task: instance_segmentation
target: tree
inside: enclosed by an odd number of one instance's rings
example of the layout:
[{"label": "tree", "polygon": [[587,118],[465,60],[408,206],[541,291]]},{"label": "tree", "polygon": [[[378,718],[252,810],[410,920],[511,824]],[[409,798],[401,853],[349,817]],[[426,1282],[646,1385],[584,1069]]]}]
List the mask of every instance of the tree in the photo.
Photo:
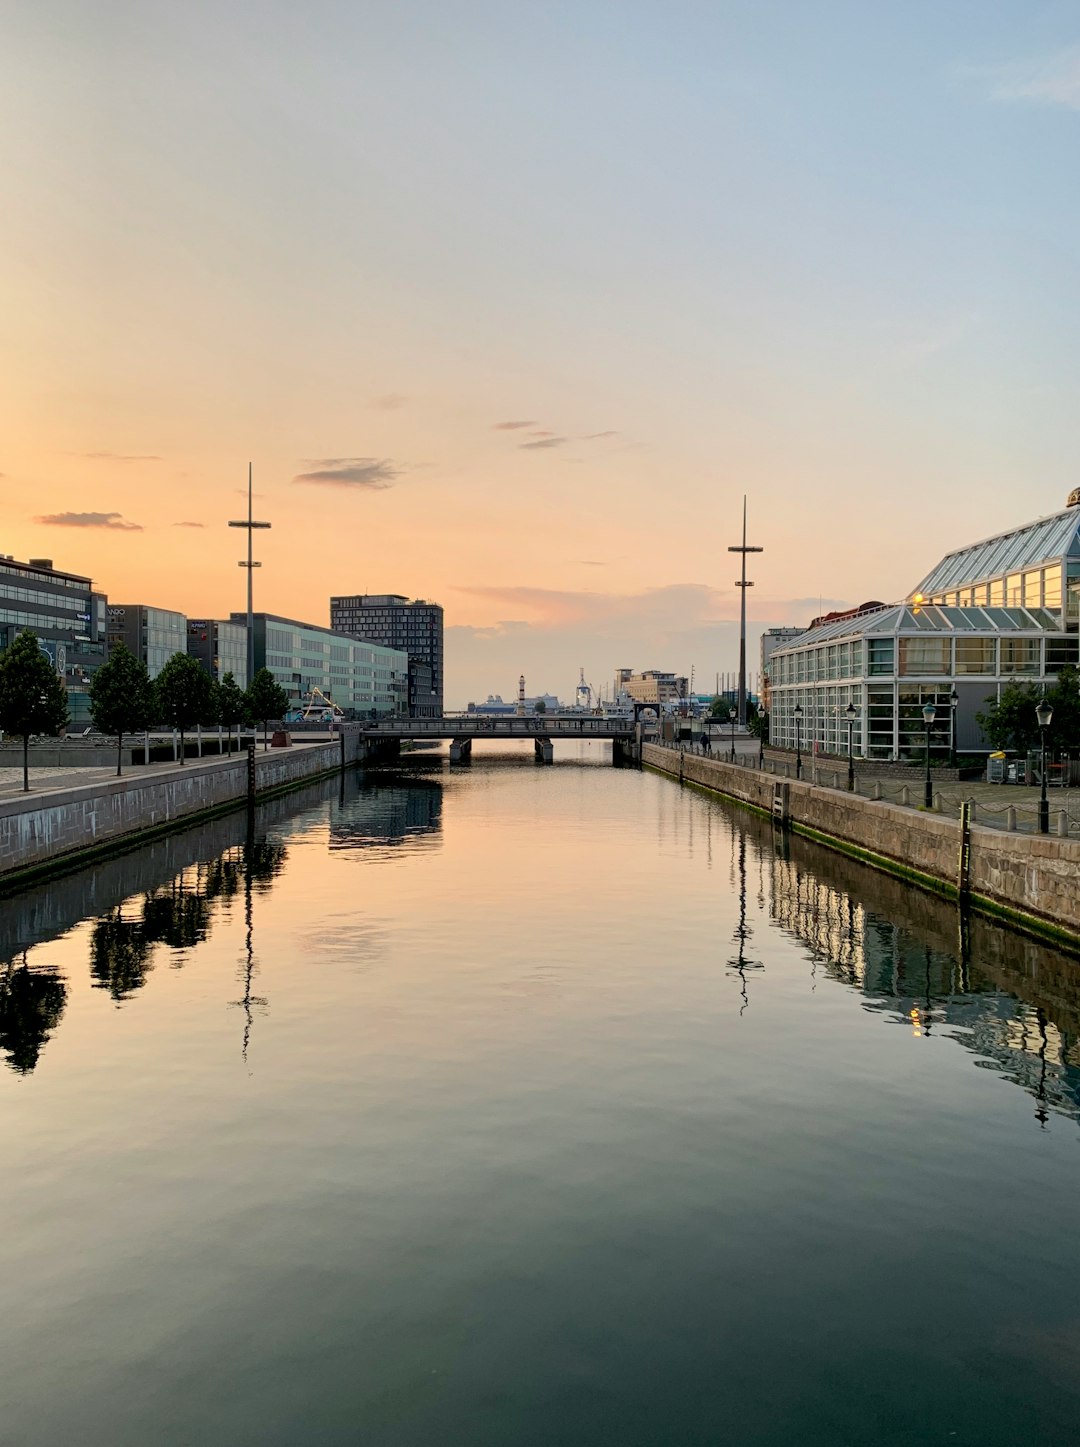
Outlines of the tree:
[{"label": "tree", "polygon": [[248,720],[248,702],[245,693],[236,682],[232,672],[226,672],[220,681],[217,691],[218,721],[228,729],[230,751],[233,727]]},{"label": "tree", "polygon": [[719,696],[714,697],[709,706],[709,717],[726,721],[729,717],[732,706],[726,698]]},{"label": "tree", "polygon": [[547,711],[547,707],[546,702],[542,699],[538,699],[534,705],[534,714],[539,715],[544,715]]},{"label": "tree", "polygon": [[1012,749],[1023,754],[1032,748],[1038,736],[1038,727],[1035,709],[1042,695],[1031,683],[1009,682],[997,697],[990,696],[986,701],[990,707],[976,714],[977,722],[993,748],[997,750]]},{"label": "tree", "polygon": [[185,732],[194,725],[208,721],[211,711],[211,678],[197,659],[185,653],[176,653],[166,662],[155,683],[162,722],[180,732],[180,763],[184,764]]},{"label": "tree", "polygon": [[[750,734],[764,743],[769,742],[769,713],[765,711],[758,711],[757,707],[748,702],[748,716],[747,727]],[[749,712],[753,706],[753,713]]]},{"label": "tree", "polygon": [[116,643],[110,650],[109,658],[93,676],[90,687],[90,710],[93,723],[103,733],[117,735],[117,776],[121,776],[123,739],[125,734],[138,732],[148,728],[155,722],[157,703],[154,687],[145,665],[122,643]]},{"label": "tree", "polygon": [[286,692],[274,679],[269,669],[264,667],[257,672],[251,682],[246,695],[248,708],[253,719],[262,723],[264,731],[264,751],[267,747],[267,734],[268,722],[271,718],[278,719],[283,717],[288,707],[289,700]]},{"label": "tree", "polygon": [[1066,667],[1060,673],[1054,686],[1047,690],[1046,699],[1054,709],[1048,734],[1048,742],[1052,741],[1054,747],[1060,751],[1075,755],[1080,751],[1080,674],[1075,667]]},{"label": "tree", "polygon": [[28,764],[29,739],[34,734],[58,735],[68,722],[66,691],[51,662],[32,633],[24,630],[0,655],[0,730],[23,738],[23,790],[29,791]]}]

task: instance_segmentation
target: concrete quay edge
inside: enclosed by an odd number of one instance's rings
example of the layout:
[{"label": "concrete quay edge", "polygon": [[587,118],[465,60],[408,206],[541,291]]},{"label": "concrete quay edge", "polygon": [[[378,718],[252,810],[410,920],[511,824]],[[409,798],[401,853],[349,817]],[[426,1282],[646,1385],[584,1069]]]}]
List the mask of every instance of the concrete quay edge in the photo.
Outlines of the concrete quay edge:
[{"label": "concrete quay edge", "polygon": [[[789,790],[788,829],[831,849],[944,898],[960,902],[958,879],[960,827],[957,821],[799,781],[784,781]],[[1010,834],[975,824],[971,828],[972,880],[963,901],[975,910],[1076,954],[1080,951],[1080,842],[1050,836]],[[706,793],[721,796],[761,817],[774,817],[764,798],[771,795],[775,777],[719,761],[683,754],[674,751],[647,744],[642,749],[643,766]],[[1048,908],[1031,900],[1044,878],[1055,885]],[[884,837],[871,845],[862,835],[875,831]],[[855,819],[878,829],[850,827]],[[798,817],[810,807],[817,818]]]}]

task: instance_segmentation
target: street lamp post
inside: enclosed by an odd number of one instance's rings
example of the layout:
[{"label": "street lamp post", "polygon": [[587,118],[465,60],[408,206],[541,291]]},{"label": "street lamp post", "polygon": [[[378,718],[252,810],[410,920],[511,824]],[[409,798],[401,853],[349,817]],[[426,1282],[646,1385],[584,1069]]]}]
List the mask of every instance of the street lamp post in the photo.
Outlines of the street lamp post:
[{"label": "street lamp post", "polygon": [[796,778],[800,780],[802,769],[801,744],[801,730],[803,711],[801,703],[796,703],[793,712],[796,728]]},{"label": "street lamp post", "polygon": [[935,718],[936,711],[934,704],[928,703],[923,706],[922,713],[926,730],[926,764],[924,788],[924,805],[926,809],[933,809],[933,793],[931,775],[930,750],[930,730]]},{"label": "street lamp post", "polygon": [[1049,806],[1047,793],[1046,732],[1052,718],[1052,706],[1043,698],[1035,709],[1041,738],[1041,788],[1038,815],[1038,831],[1042,834],[1049,834]]},{"label": "street lamp post", "polygon": [[248,515],[246,520],[230,521],[228,526],[246,529],[248,538],[247,557],[246,561],[241,560],[239,566],[247,569],[247,686],[250,687],[254,674],[253,591],[253,569],[261,566],[260,562],[253,560],[253,529],[270,529],[271,523],[253,520],[252,501],[252,467],[249,461],[248,490]]},{"label": "street lamp post", "polygon": [[853,703],[849,701],[845,711],[848,733],[847,739],[848,747],[848,792],[855,792],[855,775],[853,753],[853,725],[857,711]]},{"label": "street lamp post", "polygon": [[736,756],[735,733],[738,716],[737,710],[733,708],[730,715],[731,727],[731,762],[736,763]]},{"label": "street lamp post", "polygon": [[956,734],[957,712],[959,697],[954,683],[949,696],[949,702],[951,710],[950,723],[950,767],[955,768],[957,756],[956,749]]}]

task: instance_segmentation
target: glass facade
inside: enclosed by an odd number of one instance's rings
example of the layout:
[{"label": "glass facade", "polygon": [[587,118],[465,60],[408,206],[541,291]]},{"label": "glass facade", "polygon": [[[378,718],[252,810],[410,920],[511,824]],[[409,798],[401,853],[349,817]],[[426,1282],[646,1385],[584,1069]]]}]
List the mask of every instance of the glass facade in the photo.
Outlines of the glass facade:
[{"label": "glass facade", "polygon": [[413,670],[413,684],[409,699],[409,715],[413,717],[442,717],[444,702],[443,648],[444,623],[442,606],[422,600],[410,600],[404,595],[348,595],[330,597],[330,629],[406,654],[418,667]]},{"label": "glass facade", "polygon": [[89,681],[106,656],[107,636],[104,595],[94,591],[91,579],[58,571],[47,558],[21,563],[7,556],[0,559],[0,650],[8,645],[23,631],[31,631],[65,683],[71,727],[89,724]]},{"label": "glass facade", "polygon": [[[885,759],[922,758],[927,733],[921,710],[929,702],[936,708],[931,733],[931,749],[978,751],[987,747],[974,718],[988,699],[1010,682],[1049,680],[1064,667],[1080,665],[1080,636],[1065,630],[1047,609],[969,608],[899,605],[827,623],[776,651],[771,660],[770,739],[780,747],[844,755],[847,750],[847,705],[855,705],[851,747],[857,755]],[[955,684],[959,701],[954,719],[950,695]]]},{"label": "glass facade", "polygon": [[[406,716],[408,705],[408,656],[402,651],[378,646],[332,630],[268,614],[254,614],[254,646],[256,671],[265,666],[288,694],[291,702],[301,703],[316,687],[349,717],[370,717],[372,713]],[[244,623],[246,614],[232,614],[233,623]]]},{"label": "glass facade", "polygon": [[151,678],[156,678],[166,663],[175,653],[187,653],[187,618],[182,613],[146,605],[116,604],[108,607],[108,633],[110,645],[122,641],[130,651],[145,664]]},{"label": "glass facade", "polygon": [[242,689],[247,687],[247,659],[246,624],[239,624],[229,621],[196,619],[188,621],[187,638],[187,652],[197,658],[213,679],[220,681],[227,673],[231,673],[236,684]]}]

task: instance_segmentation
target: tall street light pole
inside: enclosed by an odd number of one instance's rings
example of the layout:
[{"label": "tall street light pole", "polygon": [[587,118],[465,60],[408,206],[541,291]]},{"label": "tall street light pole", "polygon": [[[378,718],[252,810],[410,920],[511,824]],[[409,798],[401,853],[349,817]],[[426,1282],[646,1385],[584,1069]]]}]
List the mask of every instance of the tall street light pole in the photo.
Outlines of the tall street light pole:
[{"label": "tall street light pole", "polygon": [[238,565],[247,569],[247,686],[250,687],[255,673],[254,662],[253,604],[253,569],[261,566],[261,562],[253,561],[253,529],[270,529],[271,523],[253,520],[252,507],[253,500],[252,485],[252,465],[249,461],[248,482],[248,515],[246,520],[230,521],[227,526],[247,529],[248,543],[246,561],[241,560]]},{"label": "tall street light pole", "polygon": [[933,792],[931,772],[931,758],[930,751],[931,727],[935,718],[936,710],[934,704],[928,703],[923,706],[922,713],[925,726],[926,752],[924,790],[924,806],[928,810],[933,809]]},{"label": "tall street light pole", "polygon": [[746,589],[754,584],[748,581],[746,575],[746,558],[748,553],[759,553],[764,551],[763,547],[747,546],[746,499],[744,494],[743,505],[742,541],[740,546],[729,546],[728,551],[741,553],[741,578],[735,585],[740,588],[740,642],[738,700],[737,708],[739,727],[745,727],[746,723]]},{"label": "tall street light pole", "polygon": [[1041,783],[1040,798],[1038,808],[1038,833],[1049,834],[1049,808],[1047,792],[1046,732],[1052,718],[1053,708],[1043,697],[1036,709],[1037,720],[1040,732],[1041,744],[1041,759],[1040,763]]}]

